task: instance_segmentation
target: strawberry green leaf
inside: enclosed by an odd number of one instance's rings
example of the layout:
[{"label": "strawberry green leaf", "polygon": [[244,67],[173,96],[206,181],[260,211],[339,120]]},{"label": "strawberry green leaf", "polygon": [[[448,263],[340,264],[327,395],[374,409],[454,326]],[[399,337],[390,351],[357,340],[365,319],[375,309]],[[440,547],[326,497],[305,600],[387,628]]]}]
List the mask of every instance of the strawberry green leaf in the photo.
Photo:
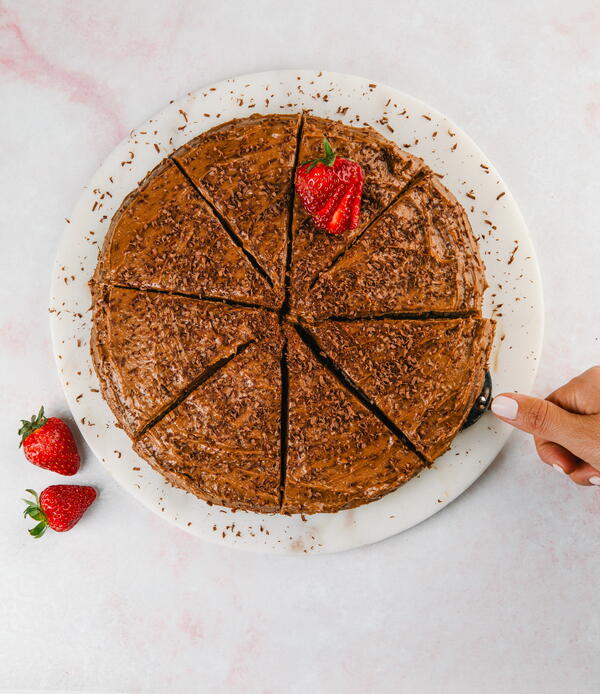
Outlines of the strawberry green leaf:
[{"label": "strawberry green leaf", "polygon": [[306,171],[308,173],[320,163],[330,167],[334,164],[337,156],[328,140],[324,136],[323,142],[324,156],[313,160],[306,160],[301,162],[300,166],[308,165]]},{"label": "strawberry green leaf", "polygon": [[30,512],[28,514],[32,519],[40,522],[46,520],[45,514],[38,508],[34,509]]},{"label": "strawberry green leaf", "polygon": [[46,530],[48,524],[44,521],[39,523],[33,528],[29,529],[29,532],[33,537],[38,538],[42,536]]},{"label": "strawberry green leaf", "polygon": [[18,431],[18,435],[22,438],[19,445],[20,448],[27,437],[32,433],[46,424],[47,420],[44,414],[44,407],[42,406],[39,411],[38,415],[32,415],[31,420],[21,420],[21,426]]},{"label": "strawberry green leaf", "polygon": [[323,142],[323,146],[325,154],[322,161],[327,166],[333,166],[336,158],[336,155],[331,145],[328,140],[324,136]]},{"label": "strawberry green leaf", "polygon": [[44,532],[48,523],[47,518],[39,504],[37,493],[33,490],[29,489],[26,491],[33,495],[35,502],[24,499],[22,500],[28,505],[24,512],[24,517],[31,517],[33,520],[38,521],[38,525],[28,530],[30,534],[35,537],[40,537]]}]

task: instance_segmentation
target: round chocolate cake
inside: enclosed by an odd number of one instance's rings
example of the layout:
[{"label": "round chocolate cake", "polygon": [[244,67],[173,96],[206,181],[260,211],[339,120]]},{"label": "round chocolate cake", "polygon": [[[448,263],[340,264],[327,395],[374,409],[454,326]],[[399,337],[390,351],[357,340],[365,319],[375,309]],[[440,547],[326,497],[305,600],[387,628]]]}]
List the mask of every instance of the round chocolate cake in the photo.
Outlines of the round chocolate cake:
[{"label": "round chocolate cake", "polygon": [[[158,165],[124,201],[114,217],[93,279],[93,359],[104,397],[139,454],[173,484],[211,503],[262,512],[301,513],[333,512],[367,503],[397,488],[447,450],[474,405],[483,384],[495,325],[480,315],[486,275],[465,210],[427,166],[370,128],[356,128],[336,121],[300,114],[256,116],[225,123],[197,137]],[[295,193],[294,178],[299,163],[320,157],[324,136],[338,155],[358,163],[365,177],[358,225],[340,235],[320,230]]]}]

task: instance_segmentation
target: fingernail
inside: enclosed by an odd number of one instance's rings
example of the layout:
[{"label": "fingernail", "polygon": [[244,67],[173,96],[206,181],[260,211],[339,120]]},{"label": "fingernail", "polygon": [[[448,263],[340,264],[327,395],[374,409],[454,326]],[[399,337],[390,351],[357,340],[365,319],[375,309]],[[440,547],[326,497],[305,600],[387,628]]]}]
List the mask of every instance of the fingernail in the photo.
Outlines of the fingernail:
[{"label": "fingernail", "polygon": [[600,486],[600,477],[598,476],[591,476],[588,481],[592,485]]},{"label": "fingernail", "polygon": [[[564,469],[560,466],[557,464],[553,464],[553,468],[563,474],[566,475],[566,473]],[[598,478],[599,480],[599,484],[600,482],[600,478]]]},{"label": "fingernail", "polygon": [[516,419],[518,412],[518,402],[511,398],[504,396],[497,396],[492,402],[491,409],[493,413],[503,418],[512,420]]}]

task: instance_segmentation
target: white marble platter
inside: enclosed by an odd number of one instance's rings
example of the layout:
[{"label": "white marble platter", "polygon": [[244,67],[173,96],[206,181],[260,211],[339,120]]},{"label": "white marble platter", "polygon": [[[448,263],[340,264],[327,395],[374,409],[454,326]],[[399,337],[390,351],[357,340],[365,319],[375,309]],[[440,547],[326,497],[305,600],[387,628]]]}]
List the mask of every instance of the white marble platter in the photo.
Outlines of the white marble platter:
[{"label": "white marble platter", "polygon": [[476,425],[458,435],[447,453],[409,483],[380,500],[354,510],[304,517],[263,515],[214,507],[168,484],[132,451],[129,441],[99,393],[99,384],[91,364],[89,345],[91,323],[89,281],[112,216],[124,198],[161,159],[199,133],[223,121],[256,113],[288,113],[310,108],[315,115],[339,119],[354,125],[367,123],[423,160],[444,177],[443,181],[465,207],[479,242],[488,280],[484,312],[498,321],[490,368],[495,392],[516,390],[527,393],[532,386],[541,346],[543,311],[539,270],[527,229],[516,203],[492,164],[470,138],[442,114],[418,100],[395,89],[354,76],[301,70],[267,72],[237,77],[206,87],[170,103],[164,110],[136,129],[109,155],[85,189],[66,226],[55,264],[50,302],[52,336],[59,373],[72,414],[89,446],[117,481],[148,508],[182,528],[209,541],[252,551],[284,553],[338,552],[387,538],[412,526],[440,510],[470,486],[493,461],[511,432],[488,412]]}]

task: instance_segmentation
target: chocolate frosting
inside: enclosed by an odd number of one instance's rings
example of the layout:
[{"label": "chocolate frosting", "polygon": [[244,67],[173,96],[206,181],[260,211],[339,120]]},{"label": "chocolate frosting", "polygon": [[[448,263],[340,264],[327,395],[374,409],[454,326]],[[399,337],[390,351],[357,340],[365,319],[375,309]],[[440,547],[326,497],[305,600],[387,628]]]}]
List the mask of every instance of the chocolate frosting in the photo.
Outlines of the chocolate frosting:
[{"label": "chocolate frosting", "polygon": [[440,320],[387,320],[344,322],[326,322],[312,326],[311,331],[321,347],[350,378],[394,423],[426,458],[431,462],[447,450],[456,434],[461,428],[472,404],[480,391],[483,383],[494,331],[494,321],[476,318]]},{"label": "chocolate frosting", "polygon": [[271,336],[248,347],[230,361],[139,439],[133,448],[173,484],[214,503],[241,508],[270,512],[279,510],[281,381],[280,370],[282,339],[276,324]]},{"label": "chocolate frosting", "polygon": [[289,380],[289,408],[287,474],[285,484],[283,511],[293,513],[312,513],[350,508],[383,496],[411,478],[425,463],[399,440],[326,369],[321,365],[292,328],[287,328],[287,341]]},{"label": "chocolate frosting", "polygon": [[[126,198],[112,221],[92,283],[93,305],[92,356],[103,394],[139,454],[173,484],[215,504],[264,512],[302,513],[333,512],[372,501],[400,486],[447,449],[477,397],[489,357],[494,325],[480,316],[485,273],[465,211],[422,161],[402,151],[373,130],[304,115],[256,116],[224,124],[198,137],[162,163]],[[360,162],[366,175],[360,228],[340,237],[316,231],[296,200],[292,210],[291,186],[296,152],[300,161],[319,155],[324,134],[339,153]]]},{"label": "chocolate frosting", "polygon": [[207,369],[220,360],[232,354],[242,345],[272,333],[276,316],[258,309],[241,308],[187,298],[113,287],[105,289],[94,303],[94,330],[92,338],[93,361],[100,379],[103,395],[117,416],[128,435],[134,436]]},{"label": "chocolate frosting", "polygon": [[480,310],[485,283],[484,269],[470,225],[463,209],[435,175],[429,175],[416,183],[371,226],[363,234],[330,269],[320,275],[311,292],[298,305],[298,313],[315,318],[334,316],[363,317],[376,314],[389,313],[463,312]]},{"label": "chocolate frosting", "polygon": [[291,270],[292,282],[291,310],[296,310],[298,302],[305,298],[313,281],[319,272],[328,267],[362,232],[399,194],[415,176],[427,169],[422,160],[407,153],[369,127],[355,128],[341,122],[307,115],[304,119],[298,160],[302,163],[323,155],[323,138],[326,137],[338,155],[355,161],[362,166],[365,178],[361,206],[360,223],[357,229],[338,235],[331,235],[317,229],[303,207],[299,197],[295,197],[292,223],[293,251]]},{"label": "chocolate frosting", "polygon": [[277,299],[267,283],[232,240],[210,208],[171,161],[167,159],[149,174],[141,185],[127,197],[114,217],[104,245],[94,278],[95,283],[120,284],[134,287],[183,292],[205,297],[213,297],[255,302],[267,306],[276,306]]},{"label": "chocolate frosting", "polygon": [[249,251],[266,271],[282,296],[285,278],[288,218],[292,190],[297,131],[300,123],[300,115],[284,115],[266,116],[256,115],[249,118],[233,120],[203,133],[184,146],[173,155],[200,191],[228,221]]}]

